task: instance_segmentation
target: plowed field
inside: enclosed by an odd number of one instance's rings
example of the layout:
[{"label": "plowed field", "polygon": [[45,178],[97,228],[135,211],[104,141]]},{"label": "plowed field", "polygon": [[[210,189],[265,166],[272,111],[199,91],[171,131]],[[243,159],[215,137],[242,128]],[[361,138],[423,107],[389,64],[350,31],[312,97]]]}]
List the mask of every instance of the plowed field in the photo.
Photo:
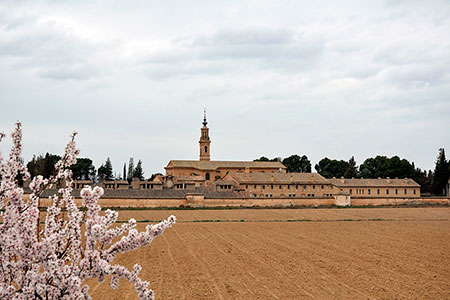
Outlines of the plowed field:
[{"label": "plowed field", "polygon": [[[309,209],[157,211],[119,211],[122,220],[133,217],[139,220],[160,220],[171,214],[176,214],[179,222],[147,247],[118,257],[116,262],[131,268],[134,263],[142,264],[141,278],[150,281],[157,299],[450,299],[450,208]],[[90,281],[93,299],[137,299],[134,288],[122,279],[118,290],[111,291],[108,280],[102,284]],[[139,223],[142,230],[147,223]]]}]

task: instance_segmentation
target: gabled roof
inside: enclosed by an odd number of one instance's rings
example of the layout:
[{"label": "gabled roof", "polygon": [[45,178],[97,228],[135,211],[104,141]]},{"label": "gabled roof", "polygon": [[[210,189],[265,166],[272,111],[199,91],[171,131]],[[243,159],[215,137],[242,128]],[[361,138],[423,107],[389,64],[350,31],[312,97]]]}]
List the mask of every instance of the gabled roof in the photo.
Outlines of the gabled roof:
[{"label": "gabled roof", "polygon": [[[237,182],[241,184],[331,184],[324,177],[317,173],[234,173],[229,175]],[[228,179],[226,176],[224,179]]]},{"label": "gabled roof", "polygon": [[176,182],[201,182],[205,181],[205,178],[202,176],[196,175],[192,175],[190,176],[174,176],[173,179]]},{"label": "gabled roof", "polygon": [[392,179],[388,178],[368,179],[358,179],[354,178],[350,179],[346,178],[331,178],[333,179],[328,179],[331,183],[337,186],[342,187],[420,187],[420,185],[413,180],[408,178],[404,179]]},{"label": "gabled roof", "polygon": [[201,170],[215,170],[219,168],[227,168],[246,169],[244,168],[255,169],[260,168],[287,169],[281,162],[249,161],[210,161],[188,160],[171,160],[165,168],[167,169],[172,167],[179,168],[193,168]]}]

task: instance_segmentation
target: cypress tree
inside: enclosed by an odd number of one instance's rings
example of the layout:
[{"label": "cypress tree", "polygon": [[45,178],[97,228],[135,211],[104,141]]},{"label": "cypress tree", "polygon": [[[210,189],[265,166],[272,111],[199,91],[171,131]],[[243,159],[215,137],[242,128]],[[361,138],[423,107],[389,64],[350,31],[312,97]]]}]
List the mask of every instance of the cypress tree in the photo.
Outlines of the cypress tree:
[{"label": "cypress tree", "polygon": [[134,176],[134,161],[133,157],[130,157],[128,169],[128,174],[127,179],[130,184]]},{"label": "cypress tree", "polygon": [[124,163],[123,172],[123,180],[127,180],[126,165],[126,163]]},{"label": "cypress tree", "polygon": [[440,148],[436,163],[435,169],[433,175],[432,186],[432,190],[433,194],[438,195],[443,195],[445,192],[446,185],[449,179],[450,174],[449,173],[448,163],[445,156],[445,150],[442,148]]},{"label": "cypress tree", "polygon": [[134,170],[133,178],[139,178],[140,180],[144,180],[144,172],[142,167],[142,163],[140,159],[137,164],[135,169]]}]

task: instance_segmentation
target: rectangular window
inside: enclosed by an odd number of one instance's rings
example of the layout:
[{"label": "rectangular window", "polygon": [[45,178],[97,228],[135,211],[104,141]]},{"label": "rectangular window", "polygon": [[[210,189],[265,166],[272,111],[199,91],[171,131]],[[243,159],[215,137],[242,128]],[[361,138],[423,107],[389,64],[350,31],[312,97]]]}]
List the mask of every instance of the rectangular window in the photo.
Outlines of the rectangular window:
[{"label": "rectangular window", "polygon": [[350,188],[349,193],[352,194],[352,189],[351,190]]},{"label": "rectangular window", "polygon": [[279,189],[281,190],[282,189],[282,185],[279,185]]},{"label": "rectangular window", "polygon": [[296,185],[296,190],[298,190],[298,185]]},{"label": "rectangular window", "polygon": [[287,186],[289,191],[290,188],[290,185]]},{"label": "rectangular window", "polygon": [[370,195],[371,194],[371,190],[369,188],[368,190],[368,194]]},{"label": "rectangular window", "polygon": [[398,193],[398,189],[395,189],[395,193],[397,196]]},{"label": "rectangular window", "polygon": [[265,185],[262,185],[262,189],[265,189]]},{"label": "rectangular window", "polygon": [[416,195],[416,189],[414,189],[413,192],[414,195]]},{"label": "rectangular window", "polygon": [[258,186],[254,185],[254,189],[258,188],[256,187]]},{"label": "rectangular window", "polygon": [[389,189],[386,189],[386,194],[389,194]]},{"label": "rectangular window", "polygon": [[380,193],[380,189],[377,189],[377,193],[379,196]]},{"label": "rectangular window", "polygon": [[248,189],[248,185],[246,185],[245,188]]},{"label": "rectangular window", "polygon": [[304,190],[306,190],[307,186],[305,185],[303,186]]},{"label": "rectangular window", "polygon": [[321,189],[323,190],[324,189],[324,185],[321,185]]},{"label": "rectangular window", "polygon": [[315,189],[315,185],[313,185],[313,189]]},{"label": "rectangular window", "polygon": [[406,196],[407,193],[407,189],[404,189],[404,193]]},{"label": "rectangular window", "polygon": [[272,183],[271,188],[272,190],[274,187]]}]

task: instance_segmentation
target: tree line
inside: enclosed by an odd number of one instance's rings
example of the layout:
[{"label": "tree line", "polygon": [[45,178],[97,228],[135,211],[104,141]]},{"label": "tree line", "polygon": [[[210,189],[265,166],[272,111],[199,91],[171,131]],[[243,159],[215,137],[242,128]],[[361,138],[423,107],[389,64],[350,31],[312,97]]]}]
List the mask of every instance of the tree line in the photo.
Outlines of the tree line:
[{"label": "tree line", "polygon": [[[104,163],[97,169],[95,167],[92,160],[88,158],[77,158],[76,164],[72,165],[71,168],[73,175],[73,179],[78,180],[126,180],[130,183],[134,177],[144,181],[144,171],[142,165],[142,161],[139,159],[135,167],[134,163],[134,159],[131,157],[128,164],[128,170],[125,162],[124,165],[123,174],[118,174],[114,173],[111,160],[110,160],[109,156]],[[48,153],[44,155],[33,155],[32,159],[27,164],[27,168],[32,178],[38,175],[42,175],[44,178],[48,178],[56,173],[55,165],[61,158],[60,156]]]},{"label": "tree line", "polygon": [[[450,161],[445,158],[445,150],[441,147],[438,154],[434,171],[430,170],[422,170],[415,166],[414,162],[410,162],[397,156],[389,157],[380,155],[372,158],[367,158],[363,163],[358,166],[353,156],[347,161],[343,160],[331,159],[327,157],[321,159],[314,167],[317,172],[326,178],[340,177],[349,178],[410,178],[421,185],[421,193],[425,194],[444,195],[447,183],[450,177]],[[311,172],[312,164],[306,155],[301,155],[294,154],[285,158],[277,157],[270,159],[263,156],[253,161],[281,161],[287,168],[287,172]]]}]

